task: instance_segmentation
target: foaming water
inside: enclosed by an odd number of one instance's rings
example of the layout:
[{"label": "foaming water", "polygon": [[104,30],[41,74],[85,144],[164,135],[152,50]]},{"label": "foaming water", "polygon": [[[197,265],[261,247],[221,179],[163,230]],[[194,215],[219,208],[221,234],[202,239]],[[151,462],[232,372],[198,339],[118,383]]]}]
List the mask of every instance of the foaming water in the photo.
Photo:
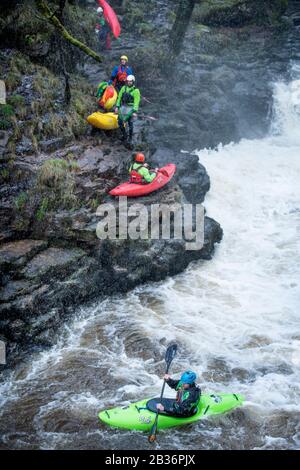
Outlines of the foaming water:
[{"label": "foaming water", "polygon": [[259,140],[246,140],[215,149],[195,151],[211,176],[211,190],[204,201],[208,214],[220,222],[224,230],[224,237],[212,260],[195,263],[184,273],[160,283],[139,287],[125,296],[115,297],[78,312],[74,321],[66,325],[59,341],[52,349],[36,356],[32,362],[21,366],[1,388],[0,447],[5,448],[41,448],[46,449],[91,448],[123,449],[149,448],[144,434],[111,429],[97,422],[97,413],[100,409],[159,393],[164,365],[162,359],[166,344],[174,339],[179,345],[179,353],[172,366],[173,374],[180,373],[185,367],[192,367],[200,376],[199,382],[205,391],[243,392],[247,400],[244,407],[225,416],[211,418],[194,425],[192,435],[189,427],[160,434],[157,448],[195,449],[298,448],[300,443],[299,428],[300,369],[299,288],[300,216],[300,115],[299,105],[300,81],[294,68],[295,75],[290,83],[277,83],[274,87],[273,121],[270,136]]}]

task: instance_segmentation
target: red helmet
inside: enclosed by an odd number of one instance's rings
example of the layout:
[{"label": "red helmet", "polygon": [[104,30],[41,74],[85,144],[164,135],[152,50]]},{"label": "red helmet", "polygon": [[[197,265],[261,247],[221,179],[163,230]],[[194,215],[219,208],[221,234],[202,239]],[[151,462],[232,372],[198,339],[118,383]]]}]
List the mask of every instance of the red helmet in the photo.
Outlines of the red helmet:
[{"label": "red helmet", "polygon": [[140,163],[144,163],[145,161],[145,155],[143,154],[144,153],[138,152],[135,157],[135,161]]}]

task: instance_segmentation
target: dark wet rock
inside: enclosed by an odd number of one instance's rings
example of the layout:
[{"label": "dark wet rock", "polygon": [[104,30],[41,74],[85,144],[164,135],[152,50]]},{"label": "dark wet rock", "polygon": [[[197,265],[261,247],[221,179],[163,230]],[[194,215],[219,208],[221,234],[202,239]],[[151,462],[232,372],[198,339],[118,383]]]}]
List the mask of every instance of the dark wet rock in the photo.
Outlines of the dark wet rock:
[{"label": "dark wet rock", "polygon": [[8,270],[25,265],[33,256],[41,251],[47,247],[47,242],[39,240],[32,240],[21,240],[3,244],[5,245],[0,246],[0,270],[4,271]]},{"label": "dark wet rock", "polygon": [[10,135],[10,134],[8,131],[0,130],[0,158],[1,160],[4,154],[5,154],[6,148]]},{"label": "dark wet rock", "polygon": [[251,23],[266,24],[274,22],[285,12],[287,5],[287,0],[264,0],[263,2],[260,0],[226,0],[221,2],[209,2],[205,1],[199,6],[199,10],[196,12],[198,21],[210,26],[240,26]]},{"label": "dark wet rock", "polygon": [[61,137],[55,138],[40,141],[39,144],[40,149],[44,152],[53,152],[65,146],[72,140],[73,136],[65,136]]},{"label": "dark wet rock", "polygon": [[77,160],[77,164],[79,167],[81,172],[85,172],[89,173],[97,171],[99,166],[100,161],[103,159],[103,152],[101,148],[97,147],[88,147]]},{"label": "dark wet rock", "polygon": [[203,379],[212,382],[224,382],[226,383],[231,381],[232,377],[231,371],[230,367],[224,359],[220,358],[214,358],[210,360],[208,364],[207,369],[203,374]]},{"label": "dark wet rock", "polygon": [[284,363],[279,364],[274,366],[272,365],[258,368],[257,370],[261,375],[274,374],[272,373],[283,375],[290,375],[294,373],[294,372],[292,368],[289,364],[285,363]]},{"label": "dark wet rock", "polygon": [[210,187],[210,179],[203,165],[199,164],[199,158],[195,155],[188,153],[177,153],[167,148],[159,148],[151,157],[152,165],[160,167],[165,165],[168,163],[175,163],[177,167],[175,177],[179,185],[182,190],[187,201],[194,204],[203,202],[206,193]]},{"label": "dark wet rock", "polygon": [[0,299],[4,302],[8,302],[13,300],[18,296],[27,294],[31,292],[36,289],[39,285],[32,285],[31,281],[21,280],[17,280],[15,281],[11,281],[6,284],[4,288],[0,290]]},{"label": "dark wet rock", "polygon": [[253,371],[242,368],[240,368],[236,367],[238,368],[233,368],[231,372],[232,372],[232,376],[238,380],[242,383],[250,383],[255,381],[256,380],[256,376],[257,374]]},{"label": "dark wet rock", "polygon": [[52,247],[35,256],[26,266],[21,273],[26,279],[39,280],[56,277],[58,275],[64,277],[75,267],[77,262],[87,253],[80,249],[61,249]]},{"label": "dark wet rock", "polygon": [[19,155],[25,154],[34,153],[34,147],[31,140],[28,137],[24,136],[23,136],[21,140],[16,146],[16,154]]}]

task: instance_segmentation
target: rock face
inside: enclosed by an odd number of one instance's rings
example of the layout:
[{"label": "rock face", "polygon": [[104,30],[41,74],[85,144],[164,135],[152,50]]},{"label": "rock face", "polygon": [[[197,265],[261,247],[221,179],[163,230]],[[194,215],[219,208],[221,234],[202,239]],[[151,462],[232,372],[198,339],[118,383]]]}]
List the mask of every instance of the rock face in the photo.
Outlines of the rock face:
[{"label": "rock face", "polygon": [[209,1],[205,0],[200,2],[197,12],[200,21],[205,24],[211,26],[240,26],[251,23],[260,24],[272,23],[284,13],[288,4],[287,0],[220,0]]},{"label": "rock face", "polygon": [[[130,153],[111,141],[109,137],[102,137],[100,146],[97,136],[49,155],[42,153],[33,159],[31,155],[22,155],[16,159],[13,174],[19,174],[18,184],[13,185],[8,182],[3,187],[0,211],[6,215],[5,224],[1,227],[0,264],[0,335],[7,342],[8,354],[8,365],[12,365],[29,347],[44,347],[53,343],[57,329],[72,311],[73,307],[86,301],[129,290],[142,282],[157,281],[181,271],[193,260],[211,258],[215,244],[222,239],[222,228],[212,219],[205,217],[205,240],[202,250],[186,251],[185,240],[130,240],[97,239],[96,228],[100,219],[96,214],[96,207],[103,202],[117,206],[118,202],[107,194],[110,189],[128,178],[128,163],[132,158]],[[128,200],[128,207],[137,202],[143,204],[149,213],[151,204],[167,204],[202,203],[209,188],[209,177],[194,155],[173,152],[164,147],[147,156],[153,167],[173,162],[178,166],[175,177],[163,190],[138,200]],[[66,163],[71,153],[74,170],[74,193],[77,201],[73,208],[47,208],[41,213],[41,201],[46,193],[43,185],[36,191],[36,184],[41,171],[47,162],[55,162],[54,169],[71,168]],[[53,177],[48,175],[44,185],[51,185],[51,191],[55,194],[56,189]],[[21,210],[15,203],[21,199]],[[21,194],[28,195],[22,199]]]}]

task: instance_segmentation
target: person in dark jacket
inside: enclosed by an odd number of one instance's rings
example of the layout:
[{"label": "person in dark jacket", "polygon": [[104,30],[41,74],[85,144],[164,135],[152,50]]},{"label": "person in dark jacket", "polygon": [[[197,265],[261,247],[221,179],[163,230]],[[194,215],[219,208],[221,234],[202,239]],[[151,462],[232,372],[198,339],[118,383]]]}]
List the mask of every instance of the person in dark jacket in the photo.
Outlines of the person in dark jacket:
[{"label": "person in dark jacket", "polygon": [[[196,374],[192,371],[188,370],[182,374],[180,380],[173,380],[167,373],[164,377],[164,379],[169,386],[177,391],[176,399],[171,410],[168,410],[168,413],[173,413],[178,416],[182,416],[184,417],[191,416],[197,411],[197,407],[199,403],[201,394],[201,389],[197,386],[195,382],[196,378]],[[156,405],[159,411],[163,411],[165,410],[163,405],[160,403]]]},{"label": "person in dark jacket", "polygon": [[97,23],[95,29],[96,34],[98,35],[100,44],[102,44],[102,48],[105,44],[106,49],[110,51],[111,47],[110,29],[104,17],[104,13],[103,8],[99,6],[97,9]]}]

